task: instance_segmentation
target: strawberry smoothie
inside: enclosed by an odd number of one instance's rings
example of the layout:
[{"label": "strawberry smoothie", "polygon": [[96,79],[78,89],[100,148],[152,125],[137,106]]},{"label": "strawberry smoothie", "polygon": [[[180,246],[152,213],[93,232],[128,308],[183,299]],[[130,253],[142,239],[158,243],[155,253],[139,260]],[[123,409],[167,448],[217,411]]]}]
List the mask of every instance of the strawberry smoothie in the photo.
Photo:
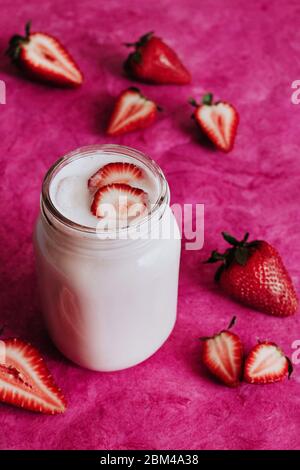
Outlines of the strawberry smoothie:
[{"label": "strawberry smoothie", "polygon": [[[169,205],[169,188],[160,168],[149,158],[132,149],[114,145],[102,145],[80,149],[59,160],[48,172],[44,180],[41,202],[41,213],[36,225],[35,246],[39,284],[44,316],[53,341],[66,356],[83,367],[101,371],[112,371],[126,368],[139,363],[153,354],[163,343],[172,331],[176,318],[178,276],[180,252],[180,235],[178,227]],[[111,223],[104,210],[105,204],[116,209],[118,225]],[[137,207],[138,211],[129,212]]]}]

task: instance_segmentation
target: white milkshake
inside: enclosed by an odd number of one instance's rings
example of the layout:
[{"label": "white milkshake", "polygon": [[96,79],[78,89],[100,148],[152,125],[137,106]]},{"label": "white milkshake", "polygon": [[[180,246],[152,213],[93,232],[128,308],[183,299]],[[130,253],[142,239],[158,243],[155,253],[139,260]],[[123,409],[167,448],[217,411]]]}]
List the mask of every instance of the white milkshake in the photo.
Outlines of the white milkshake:
[{"label": "white milkshake", "polygon": [[[41,204],[41,214],[36,226],[35,242],[38,276],[44,316],[52,339],[59,349],[69,358],[80,365],[94,370],[105,371],[119,370],[135,365],[153,354],[163,343],[169,335],[175,323],[176,315],[178,276],[180,249],[180,237],[178,228],[169,206],[169,189],[163,174],[157,165],[141,153],[121,146],[104,145],[83,148],[66,156],[50,169],[44,180]],[[128,221],[118,229],[99,226],[100,218],[90,211],[97,190],[102,198],[107,188],[88,188],[88,180],[100,169],[111,162],[135,164],[141,174],[134,181],[130,181],[134,194],[147,196],[146,211]],[[115,188],[122,188],[117,181]]]}]

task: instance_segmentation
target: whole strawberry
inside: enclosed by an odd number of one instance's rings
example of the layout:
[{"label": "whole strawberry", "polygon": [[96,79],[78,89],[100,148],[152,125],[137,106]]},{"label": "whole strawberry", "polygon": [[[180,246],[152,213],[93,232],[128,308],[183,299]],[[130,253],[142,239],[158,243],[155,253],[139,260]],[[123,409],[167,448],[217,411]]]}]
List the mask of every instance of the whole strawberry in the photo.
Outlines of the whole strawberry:
[{"label": "whole strawberry", "polygon": [[135,43],[127,43],[126,47],[135,47],[135,51],[130,53],[124,64],[124,68],[127,74],[132,78],[147,82],[159,84],[173,84],[182,85],[190,83],[191,79],[190,73],[184,66],[173,49],[172,49],[160,38],[151,32],[144,35]]},{"label": "whole strawberry", "polygon": [[249,306],[275,316],[288,316],[292,315],[297,311],[298,305],[298,299],[290,277],[285,267],[277,250],[264,240],[258,240],[247,242],[249,234],[247,232],[242,241],[238,241],[233,237],[223,231],[222,236],[231,246],[223,254],[213,251],[210,257],[207,261],[209,263],[221,262],[214,279],[220,284],[224,291],[242,303]]}]

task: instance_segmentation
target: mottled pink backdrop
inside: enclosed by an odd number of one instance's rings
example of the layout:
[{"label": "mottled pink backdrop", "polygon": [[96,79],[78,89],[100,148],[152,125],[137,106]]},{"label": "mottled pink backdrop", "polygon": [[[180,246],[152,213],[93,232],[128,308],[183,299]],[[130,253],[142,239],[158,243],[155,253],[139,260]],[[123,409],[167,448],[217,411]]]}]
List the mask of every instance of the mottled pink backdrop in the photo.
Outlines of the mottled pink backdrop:
[{"label": "mottled pink backdrop", "polygon": [[[64,416],[46,417],[0,404],[0,449],[295,449],[300,447],[300,365],[290,382],[267,386],[244,385],[232,390],[216,383],[208,376],[199,361],[200,344],[198,338],[225,327],[234,313],[238,318],[236,332],[240,334],[248,351],[258,337],[277,341],[290,355],[292,342],[300,337],[299,315],[285,319],[273,318],[240,306],[223,296],[213,284],[213,267],[201,264],[212,248],[224,246],[219,235],[222,229],[241,237],[246,229],[255,237],[265,238],[279,249],[295,283],[299,289],[299,265],[300,107],[291,103],[291,83],[300,77],[300,8],[298,0],[253,1],[223,0],[98,1],[94,0],[74,1],[0,0],[0,78],[7,83],[7,105],[0,105],[1,199],[1,302],[0,321],[7,326],[5,334],[21,336],[40,348],[69,402],[68,409]],[[151,30],[155,31],[176,49],[193,75],[192,85],[184,87],[142,85],[142,90],[165,109],[152,128],[112,140],[148,152],[162,167],[170,184],[173,202],[205,203],[205,245],[201,252],[182,252],[178,316],[178,322],[170,338],[157,354],[139,366],[118,373],[93,373],[75,366],[62,357],[52,345],[45,331],[38,304],[32,245],[33,224],[38,212],[40,187],[45,170],[60,156],[79,146],[112,141],[104,135],[104,126],[116,95],[132,83],[123,75],[122,64],[127,52],[121,44]],[[11,35],[22,30],[24,23],[31,18],[34,29],[51,33],[62,40],[77,60],[86,76],[84,84],[80,90],[60,90],[33,83],[22,78],[2,53]],[[191,96],[199,97],[206,90],[235,104],[242,117],[234,151],[227,155],[202,146],[186,100]]]}]

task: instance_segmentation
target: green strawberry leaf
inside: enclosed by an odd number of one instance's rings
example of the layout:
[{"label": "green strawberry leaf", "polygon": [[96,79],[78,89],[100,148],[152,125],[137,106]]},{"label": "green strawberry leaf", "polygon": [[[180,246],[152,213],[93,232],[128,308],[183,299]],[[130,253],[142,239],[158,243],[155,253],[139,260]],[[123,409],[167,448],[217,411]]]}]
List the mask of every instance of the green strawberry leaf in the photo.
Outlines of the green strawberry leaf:
[{"label": "green strawberry leaf", "polygon": [[226,232],[222,232],[222,235],[225,240],[226,241],[230,244],[234,246],[238,246],[239,244],[238,240]]},{"label": "green strawberry leaf", "polygon": [[213,94],[211,93],[207,93],[203,96],[202,100],[202,104],[207,105],[211,105],[213,100]]},{"label": "green strawberry leaf", "polygon": [[224,261],[225,259],[224,255],[223,255],[219,253],[215,250],[213,250],[210,256],[204,263],[210,263],[208,264],[214,263],[220,261]]}]

